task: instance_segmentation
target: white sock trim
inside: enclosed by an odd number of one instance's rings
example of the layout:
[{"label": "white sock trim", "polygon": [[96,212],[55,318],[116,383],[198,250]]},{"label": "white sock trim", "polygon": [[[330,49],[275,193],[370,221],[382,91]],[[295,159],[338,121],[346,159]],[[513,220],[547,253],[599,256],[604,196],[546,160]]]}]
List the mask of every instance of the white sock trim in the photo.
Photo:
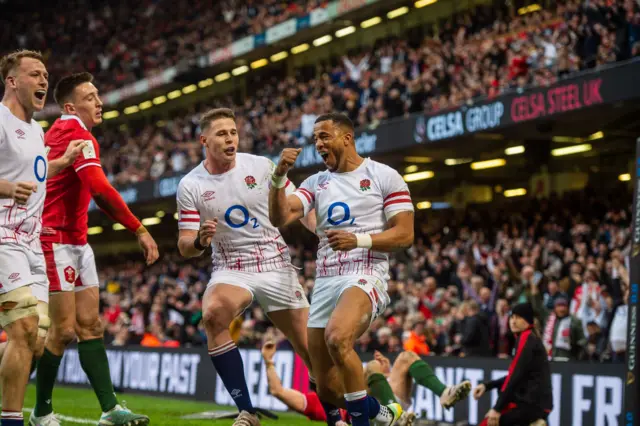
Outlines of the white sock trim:
[{"label": "white sock trim", "polygon": [[230,341],[226,343],[210,350],[209,350],[208,354],[211,356],[218,356],[228,352],[236,348],[236,344],[232,341]]},{"label": "white sock trim", "polygon": [[13,419],[18,420],[23,419],[23,413],[21,412],[6,411],[2,411],[1,414],[1,418],[4,419]]},{"label": "white sock trim", "polygon": [[361,390],[363,391],[360,391],[349,393],[344,394],[345,400],[348,401],[354,401],[365,398],[367,395],[367,391],[365,390]]}]

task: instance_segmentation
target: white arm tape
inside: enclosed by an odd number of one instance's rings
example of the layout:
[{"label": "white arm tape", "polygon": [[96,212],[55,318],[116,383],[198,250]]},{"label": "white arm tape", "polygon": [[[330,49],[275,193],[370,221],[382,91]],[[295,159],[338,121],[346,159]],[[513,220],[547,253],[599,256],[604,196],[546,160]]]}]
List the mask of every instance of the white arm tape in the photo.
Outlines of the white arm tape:
[{"label": "white arm tape", "polygon": [[286,175],[280,177],[273,174],[271,178],[272,186],[275,188],[280,189],[285,187],[288,179]]},{"label": "white arm tape", "polygon": [[357,241],[357,247],[360,248],[371,248],[372,246],[372,239],[371,235],[367,234],[355,234]]}]

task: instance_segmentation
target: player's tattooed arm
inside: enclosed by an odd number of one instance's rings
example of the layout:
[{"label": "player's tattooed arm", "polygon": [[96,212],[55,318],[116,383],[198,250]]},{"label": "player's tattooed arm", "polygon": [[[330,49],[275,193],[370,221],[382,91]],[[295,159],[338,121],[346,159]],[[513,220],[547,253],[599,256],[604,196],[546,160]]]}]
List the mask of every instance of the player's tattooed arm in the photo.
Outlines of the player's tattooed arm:
[{"label": "player's tattooed arm", "polygon": [[60,158],[48,161],[47,178],[51,178],[55,176],[64,169],[72,165],[78,156],[90,141],[82,140],[73,140],[68,145],[65,153]]},{"label": "player's tattooed arm", "polygon": [[393,216],[388,222],[388,229],[380,233],[374,234],[356,234],[344,231],[332,230],[325,231],[330,247],[335,251],[348,251],[358,248],[368,248],[375,251],[384,252],[390,252],[411,247],[414,240],[414,215],[412,211],[403,211]]}]

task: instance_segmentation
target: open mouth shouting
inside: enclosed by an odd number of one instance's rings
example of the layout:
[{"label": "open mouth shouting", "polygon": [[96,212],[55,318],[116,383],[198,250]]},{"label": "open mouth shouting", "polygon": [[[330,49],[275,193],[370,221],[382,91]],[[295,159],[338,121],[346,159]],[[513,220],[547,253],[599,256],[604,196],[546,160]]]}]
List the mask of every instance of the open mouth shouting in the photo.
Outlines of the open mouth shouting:
[{"label": "open mouth shouting", "polygon": [[47,93],[48,92],[44,89],[39,89],[35,91],[34,95],[38,102],[39,103],[44,103]]},{"label": "open mouth shouting", "polygon": [[227,147],[223,152],[224,152],[225,156],[229,157],[233,157],[234,156],[236,152],[236,148],[232,146],[231,147]]}]

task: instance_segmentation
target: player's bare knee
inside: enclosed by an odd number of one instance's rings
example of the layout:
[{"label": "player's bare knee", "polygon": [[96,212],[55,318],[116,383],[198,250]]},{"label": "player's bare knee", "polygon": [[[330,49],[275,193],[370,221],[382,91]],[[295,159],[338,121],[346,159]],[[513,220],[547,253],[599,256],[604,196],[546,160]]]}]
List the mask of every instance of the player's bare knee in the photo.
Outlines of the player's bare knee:
[{"label": "player's bare knee", "polygon": [[76,339],[76,333],[73,325],[63,324],[65,325],[54,325],[50,330],[48,334],[48,339],[52,340],[56,344],[62,346],[66,346]]},{"label": "player's bare knee", "polygon": [[382,366],[380,362],[376,360],[372,360],[366,364],[364,374],[365,372],[365,378],[368,379],[371,375],[376,374],[382,374],[383,371]]},{"label": "player's bare knee", "polygon": [[225,331],[229,328],[232,319],[228,309],[221,304],[212,303],[203,314],[203,320],[205,327],[209,333],[216,335]]},{"label": "player's bare knee", "polygon": [[77,336],[80,341],[89,340],[98,338],[102,338],[104,335],[104,327],[100,319],[97,315],[90,318],[82,319],[78,318],[78,321],[76,325],[75,330]]},{"label": "player's bare knee", "polygon": [[38,330],[37,321],[37,317],[31,316],[30,317],[22,318],[10,324],[10,325],[7,329],[7,333],[9,336],[9,341],[13,344],[24,348],[26,347],[30,352],[34,353],[37,348],[37,336]]},{"label": "player's bare knee", "polygon": [[341,362],[352,349],[353,351],[353,341],[351,343],[350,332],[335,328],[333,329],[327,329],[325,336],[326,345],[335,363],[336,362]]},{"label": "player's bare knee", "polygon": [[414,362],[420,360],[420,358],[415,352],[409,351],[403,351],[398,357],[395,362],[393,366],[404,367],[409,368]]}]

